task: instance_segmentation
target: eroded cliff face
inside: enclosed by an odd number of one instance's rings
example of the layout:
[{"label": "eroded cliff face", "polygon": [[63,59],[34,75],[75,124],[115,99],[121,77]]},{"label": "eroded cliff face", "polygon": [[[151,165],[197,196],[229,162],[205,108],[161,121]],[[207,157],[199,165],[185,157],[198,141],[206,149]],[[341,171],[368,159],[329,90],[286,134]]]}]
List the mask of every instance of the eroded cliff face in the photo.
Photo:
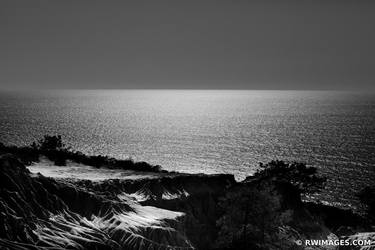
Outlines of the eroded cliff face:
[{"label": "eroded cliff face", "polygon": [[121,199],[132,199],[142,206],[150,206],[172,211],[177,211],[185,213],[179,224],[182,226],[181,231],[186,235],[193,246],[199,249],[211,249],[214,245],[217,234],[217,227],[216,222],[220,214],[218,204],[219,198],[223,196],[227,190],[234,186],[236,183],[232,175],[201,175],[179,174],[172,174],[169,176],[164,176],[159,178],[149,179],[127,180],[113,180],[102,182],[95,182],[85,181],[75,182],[75,184],[93,192],[100,193],[111,193]]},{"label": "eroded cliff face", "polygon": [[120,198],[109,192],[94,192],[68,182],[54,180],[40,175],[33,175],[18,161],[10,155],[0,157],[0,211],[1,215],[0,228],[0,247],[7,249],[147,249],[193,249],[193,246],[184,233],[182,226],[184,214],[150,206],[142,206],[135,200],[125,195]]},{"label": "eroded cliff face", "polygon": [[[326,249],[324,248],[307,248],[295,245],[297,240],[312,239],[337,239],[337,235],[331,233],[343,225],[338,222],[348,217],[347,213],[342,214],[318,205],[307,205],[302,202],[299,194],[289,183],[279,183],[272,180],[253,180],[240,183],[236,183],[232,175],[195,175],[172,173],[162,173],[159,178],[118,179],[99,181],[48,178],[41,175],[30,173],[27,168],[11,155],[2,155],[0,159],[0,248],[5,249],[172,249],[223,249],[217,244],[222,228],[218,227],[218,222],[225,212],[219,205],[223,198],[231,194],[237,194],[241,198],[249,192],[262,193],[261,200],[265,197],[273,203],[272,218],[278,220],[288,217],[288,222],[279,227],[277,234],[262,239],[260,243],[251,246],[266,246],[258,249]],[[363,221],[356,221],[353,216],[353,225],[360,225]],[[331,226],[332,215],[336,215],[335,224]],[[275,239],[282,241],[282,244],[274,244]],[[260,203],[260,208],[272,205]]]}]

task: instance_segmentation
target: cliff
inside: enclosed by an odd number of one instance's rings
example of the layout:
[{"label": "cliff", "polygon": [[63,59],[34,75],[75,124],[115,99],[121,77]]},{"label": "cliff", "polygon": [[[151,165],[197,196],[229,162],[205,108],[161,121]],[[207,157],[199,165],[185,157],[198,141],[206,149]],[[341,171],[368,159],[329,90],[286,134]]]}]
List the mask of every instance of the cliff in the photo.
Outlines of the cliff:
[{"label": "cliff", "polygon": [[0,225],[0,246],[6,249],[150,249],[168,249],[173,248],[192,249],[193,247],[180,228],[183,213],[170,211],[153,207],[141,206],[130,198],[123,200],[108,192],[91,192],[71,183],[58,181],[38,175],[33,175],[17,160],[8,154],[0,158],[0,183],[1,188],[0,205],[1,220]]},{"label": "cliff", "polygon": [[[289,183],[276,181],[272,179],[255,179],[237,184],[232,175],[196,175],[172,173],[161,173],[159,178],[126,180],[117,179],[101,181],[55,179],[32,173],[18,160],[10,154],[0,156],[0,211],[1,215],[0,228],[0,246],[4,249],[305,249],[296,244],[296,240],[313,239],[326,239],[341,236],[335,233],[340,227],[340,220],[349,215],[345,213],[341,214],[319,205],[307,205],[302,202],[299,192]],[[354,215],[352,227],[359,231],[363,229],[363,221]],[[335,214],[334,225],[329,219]],[[246,203],[245,209],[239,206]],[[240,239],[246,239],[245,244]]]}]

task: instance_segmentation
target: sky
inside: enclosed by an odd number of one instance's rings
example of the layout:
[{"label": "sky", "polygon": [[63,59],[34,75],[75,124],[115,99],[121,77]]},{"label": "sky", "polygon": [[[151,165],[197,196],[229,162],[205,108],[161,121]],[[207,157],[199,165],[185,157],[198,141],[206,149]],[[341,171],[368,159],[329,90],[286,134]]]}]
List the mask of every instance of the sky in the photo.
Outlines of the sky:
[{"label": "sky", "polygon": [[306,89],[375,90],[375,1],[335,0],[298,0],[230,1],[191,0],[155,1],[105,1],[59,0],[52,1],[24,0],[1,0],[0,8],[0,88],[7,89],[71,88],[86,89],[128,89]]}]

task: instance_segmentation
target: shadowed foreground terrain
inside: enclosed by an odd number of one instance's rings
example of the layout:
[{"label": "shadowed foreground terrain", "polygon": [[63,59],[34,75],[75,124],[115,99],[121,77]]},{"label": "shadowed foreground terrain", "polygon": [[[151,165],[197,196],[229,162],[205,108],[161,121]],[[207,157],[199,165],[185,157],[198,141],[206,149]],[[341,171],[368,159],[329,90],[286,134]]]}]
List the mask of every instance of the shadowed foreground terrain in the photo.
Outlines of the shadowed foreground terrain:
[{"label": "shadowed foreground terrain", "polygon": [[[325,247],[310,247],[298,244],[298,240],[313,239],[373,239],[374,235],[371,228],[370,216],[365,217],[354,214],[350,211],[313,203],[302,203],[301,198],[302,190],[311,188],[310,184],[318,181],[314,171],[300,164],[288,165],[278,161],[268,165],[264,172],[237,183],[232,175],[196,175],[162,172],[158,173],[159,177],[132,179],[110,179],[99,181],[72,179],[51,178],[30,172],[25,165],[24,155],[19,154],[13,155],[8,153],[0,156],[0,245],[1,249],[169,249],[336,249],[329,246]],[[337,249],[362,249],[353,247],[342,247]],[[308,175],[300,175],[301,169]]]}]

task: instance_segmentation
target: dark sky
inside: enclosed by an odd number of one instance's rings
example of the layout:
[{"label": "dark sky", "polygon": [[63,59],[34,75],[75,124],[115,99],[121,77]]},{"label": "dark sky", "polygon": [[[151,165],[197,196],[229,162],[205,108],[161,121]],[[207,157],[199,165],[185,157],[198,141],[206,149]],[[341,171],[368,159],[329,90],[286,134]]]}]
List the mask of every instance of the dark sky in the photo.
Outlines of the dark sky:
[{"label": "dark sky", "polygon": [[301,0],[249,1],[240,0],[214,1],[205,0],[165,1],[81,1],[75,0],[35,1],[1,0],[0,5],[0,88],[158,88],[249,89],[374,89],[375,81],[375,1],[337,1],[325,0],[305,1]]}]

